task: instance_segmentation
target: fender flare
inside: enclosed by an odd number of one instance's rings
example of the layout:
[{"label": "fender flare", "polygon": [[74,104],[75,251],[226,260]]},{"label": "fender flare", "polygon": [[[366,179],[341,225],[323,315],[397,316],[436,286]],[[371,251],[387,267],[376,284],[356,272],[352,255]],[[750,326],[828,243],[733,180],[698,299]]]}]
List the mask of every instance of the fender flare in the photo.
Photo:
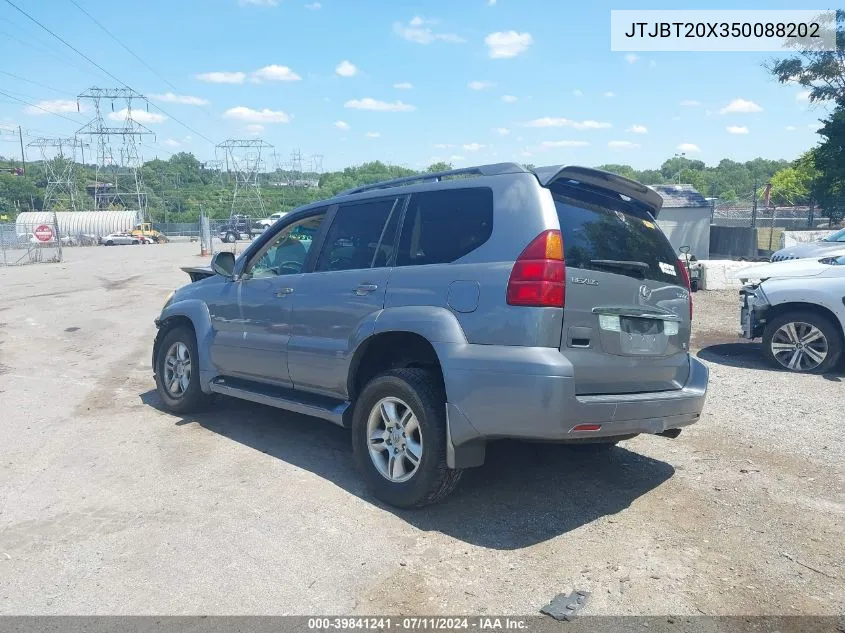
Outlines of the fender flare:
[{"label": "fender flare", "polygon": [[208,385],[210,381],[216,374],[216,370],[211,361],[210,348],[213,334],[210,316],[207,305],[202,301],[194,299],[187,299],[169,304],[162,311],[156,322],[158,331],[153,348],[153,368],[155,372],[155,360],[160,342],[166,332],[170,329],[169,324],[175,319],[187,319],[192,325],[196,334],[201,387],[204,392],[210,393]]}]

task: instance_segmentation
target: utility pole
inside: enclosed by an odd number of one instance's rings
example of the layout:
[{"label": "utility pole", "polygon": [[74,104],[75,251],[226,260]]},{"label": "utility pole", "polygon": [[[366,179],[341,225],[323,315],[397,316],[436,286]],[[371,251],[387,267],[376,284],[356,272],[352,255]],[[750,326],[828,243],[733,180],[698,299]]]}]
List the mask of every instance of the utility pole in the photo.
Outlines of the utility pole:
[{"label": "utility pole", "polygon": [[754,227],[756,226],[757,213],[758,203],[757,199],[758,193],[758,188],[759,184],[757,178],[755,178],[754,185],[753,196],[752,209],[751,226]]},{"label": "utility pole", "polygon": [[22,130],[20,125],[18,128],[20,145],[21,153],[21,161],[22,175],[25,176],[25,159],[24,148],[22,138]]}]

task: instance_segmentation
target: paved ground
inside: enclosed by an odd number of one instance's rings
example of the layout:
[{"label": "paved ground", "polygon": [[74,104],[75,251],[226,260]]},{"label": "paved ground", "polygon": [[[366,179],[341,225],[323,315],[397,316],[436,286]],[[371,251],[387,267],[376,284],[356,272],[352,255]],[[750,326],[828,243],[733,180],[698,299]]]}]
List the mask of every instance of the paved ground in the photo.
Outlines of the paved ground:
[{"label": "paved ground", "polygon": [[491,448],[486,466],[468,472],[454,497],[440,506],[413,512],[394,511],[371,500],[352,469],[348,433],[325,422],[228,400],[208,414],[181,419],[160,411],[149,366],[154,319],[168,291],[187,280],[178,265],[203,263],[196,245],[67,249],[65,263],[0,270],[0,614],[146,614],[502,613],[532,614],[558,592],[577,588],[592,591],[587,614],[833,614],[845,612],[844,375],[794,376],[766,369],[755,346],[735,342],[736,293],[697,293],[694,349],[713,370],[707,409],[700,423],[674,440],[639,436],[597,459],[557,446],[498,444]]}]

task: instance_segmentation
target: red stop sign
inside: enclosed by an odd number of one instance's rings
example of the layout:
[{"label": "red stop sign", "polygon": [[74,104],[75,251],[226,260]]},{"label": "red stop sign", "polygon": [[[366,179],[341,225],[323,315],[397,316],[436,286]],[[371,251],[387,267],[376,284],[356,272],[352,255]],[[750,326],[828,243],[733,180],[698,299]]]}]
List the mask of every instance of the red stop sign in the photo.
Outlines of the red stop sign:
[{"label": "red stop sign", "polygon": [[40,225],[34,230],[34,235],[38,241],[45,242],[51,241],[53,237],[53,231],[51,227],[47,225]]}]

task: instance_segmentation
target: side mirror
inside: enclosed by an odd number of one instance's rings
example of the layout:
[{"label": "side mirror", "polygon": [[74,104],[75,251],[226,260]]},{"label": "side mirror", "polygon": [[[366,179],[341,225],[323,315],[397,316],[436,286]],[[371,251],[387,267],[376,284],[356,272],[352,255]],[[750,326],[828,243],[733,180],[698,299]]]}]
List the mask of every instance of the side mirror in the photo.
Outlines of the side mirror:
[{"label": "side mirror", "polygon": [[685,254],[689,253],[690,249],[690,246],[685,246],[687,245],[679,247],[679,252],[683,254]]},{"label": "side mirror", "polygon": [[211,267],[214,273],[229,278],[233,277],[235,264],[235,258],[233,253],[226,251],[216,252],[211,261]]}]

